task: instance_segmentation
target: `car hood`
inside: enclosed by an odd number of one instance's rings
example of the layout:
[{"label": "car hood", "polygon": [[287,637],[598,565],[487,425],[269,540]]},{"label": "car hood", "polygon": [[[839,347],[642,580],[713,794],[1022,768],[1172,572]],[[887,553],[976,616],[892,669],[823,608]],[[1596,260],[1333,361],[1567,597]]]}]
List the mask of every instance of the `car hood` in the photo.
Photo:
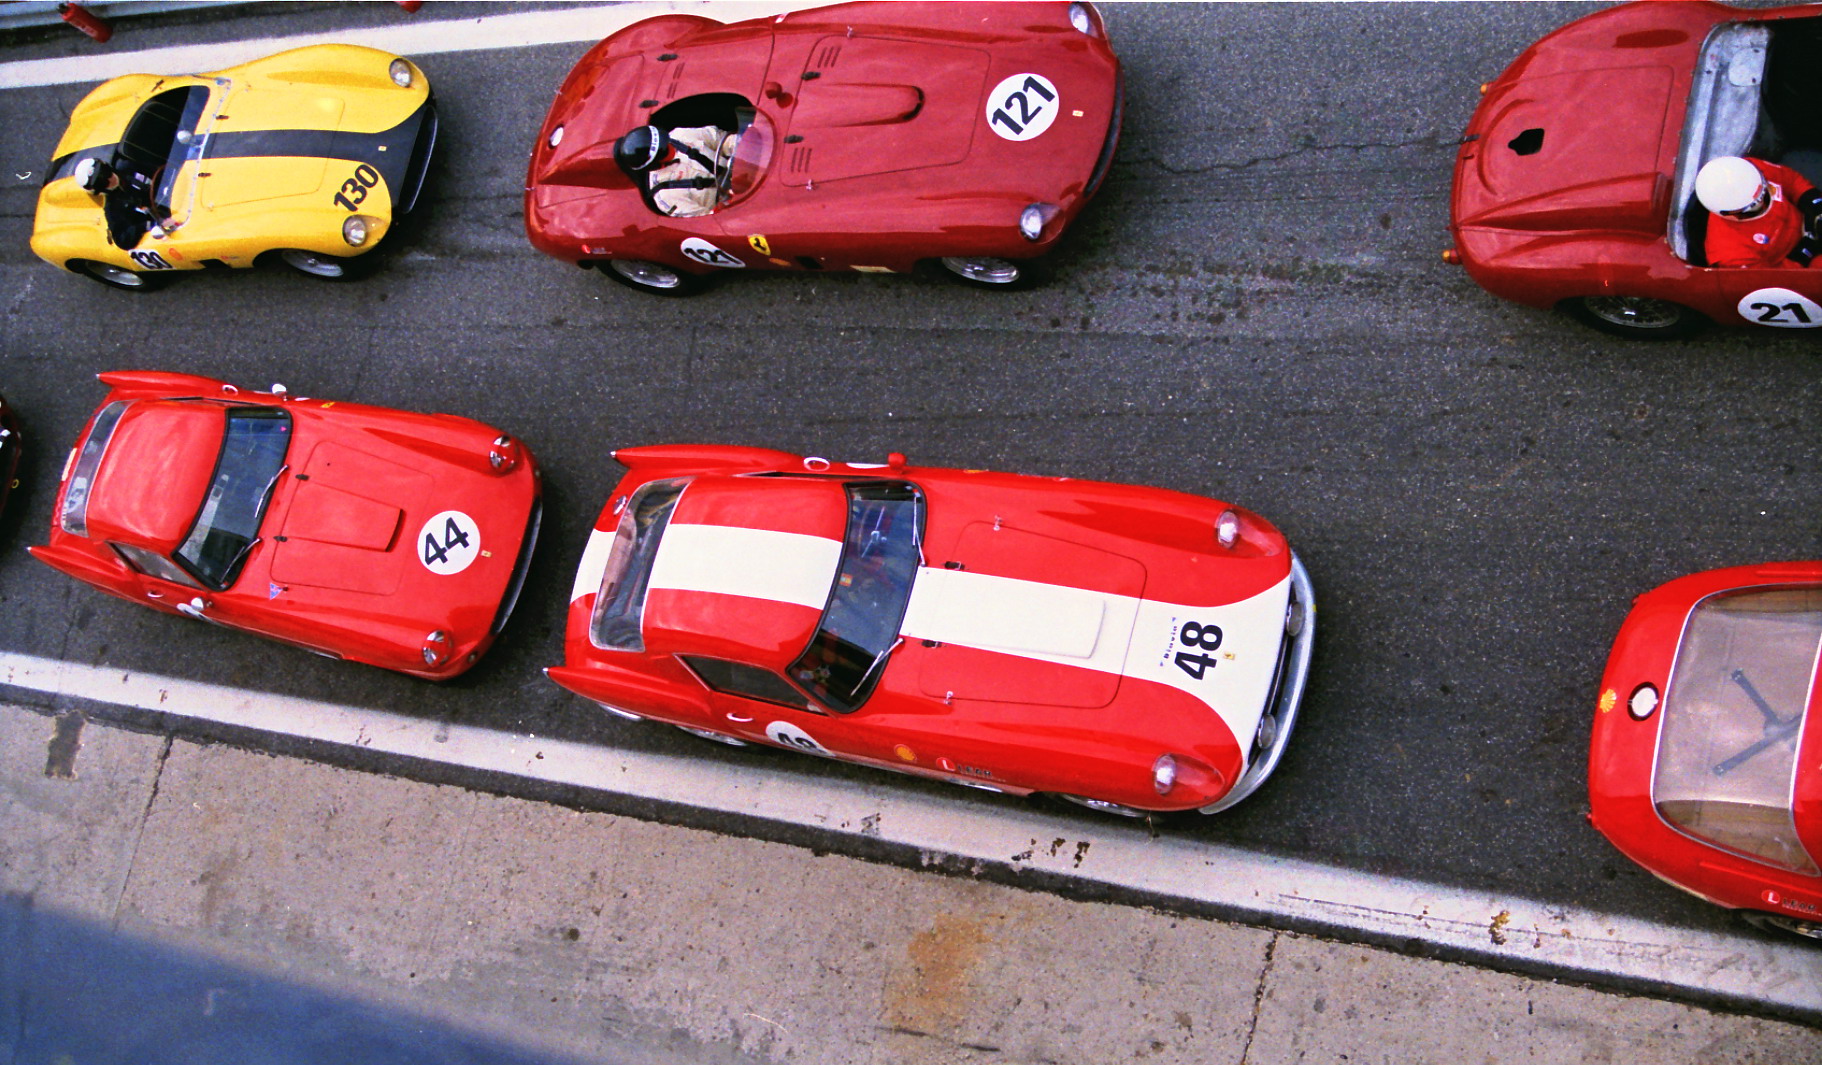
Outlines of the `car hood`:
[{"label": "car hood", "polygon": [[438,506],[433,478],[386,458],[340,442],[324,441],[312,448],[298,471],[272,550],[271,579],[279,584],[386,595],[396,593],[409,569],[416,566],[415,537],[404,535],[408,517],[422,524]]},{"label": "car hood", "polygon": [[[1670,128],[1669,115],[1675,73],[1668,66],[1648,65],[1521,78],[1496,88],[1481,104],[1458,159],[1454,209],[1455,225],[1529,231],[1628,230],[1650,233],[1664,230],[1670,184],[1664,160]],[[1590,118],[1611,112],[1615,101],[1625,101],[1625,121],[1600,121]]]}]

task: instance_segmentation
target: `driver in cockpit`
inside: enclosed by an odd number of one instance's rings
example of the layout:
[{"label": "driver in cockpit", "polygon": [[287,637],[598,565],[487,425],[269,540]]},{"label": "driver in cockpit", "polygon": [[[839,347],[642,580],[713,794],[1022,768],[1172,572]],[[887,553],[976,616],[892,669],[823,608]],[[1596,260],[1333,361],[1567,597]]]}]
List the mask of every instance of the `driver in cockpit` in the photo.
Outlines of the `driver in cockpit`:
[{"label": "driver in cockpit", "polygon": [[716,159],[730,133],[715,126],[687,127],[666,130],[649,125],[633,128],[615,143],[615,161],[636,182],[644,182],[647,200],[662,214],[675,217],[695,217],[712,213],[718,198]]},{"label": "driver in cockpit", "polygon": [[100,159],[89,157],[77,163],[72,176],[83,190],[101,199],[105,218],[117,244],[124,248],[135,247],[143,235],[158,224],[148,199],[149,181],[142,175],[132,172],[125,181],[120,172]]}]

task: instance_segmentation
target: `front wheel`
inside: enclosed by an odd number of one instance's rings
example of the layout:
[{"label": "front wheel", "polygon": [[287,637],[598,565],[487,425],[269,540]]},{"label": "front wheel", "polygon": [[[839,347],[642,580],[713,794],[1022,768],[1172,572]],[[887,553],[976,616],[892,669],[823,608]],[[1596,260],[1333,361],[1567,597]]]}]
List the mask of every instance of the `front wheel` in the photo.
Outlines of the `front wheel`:
[{"label": "front wheel", "polygon": [[1024,289],[1042,281],[1041,271],[1033,261],[1014,261],[990,257],[942,257],[935,262],[950,279],[975,287],[1004,290]]},{"label": "front wheel", "polygon": [[1040,793],[1041,799],[1054,805],[1066,805],[1084,808],[1100,813],[1130,819],[1144,819],[1156,816],[1152,812],[1109,801],[1062,793]]},{"label": "front wheel", "polygon": [[1701,329],[1708,321],[1700,312],[1676,303],[1643,296],[1591,296],[1567,299],[1558,307],[1576,320],[1608,334],[1631,339],[1671,339],[1687,336]]},{"label": "front wheel", "polygon": [[275,253],[283,263],[293,269],[309,276],[325,280],[340,281],[353,280],[356,276],[352,258],[334,256],[300,249],[280,249]]},{"label": "front wheel", "polygon": [[702,290],[705,283],[701,278],[666,265],[641,260],[613,259],[596,263],[597,268],[608,277],[628,287],[650,294],[669,297],[680,297],[692,295]]},{"label": "front wheel", "polygon": [[1736,911],[1743,920],[1757,928],[1767,931],[1792,934],[1814,941],[1822,941],[1822,923],[1753,910]]},{"label": "front wheel", "polygon": [[733,747],[749,747],[749,743],[743,739],[722,733],[686,726],[678,725],[673,727],[704,740]]},{"label": "front wheel", "polygon": [[108,287],[135,292],[147,292],[162,287],[169,279],[162,275],[145,274],[106,263],[83,260],[73,260],[68,265],[70,269]]}]

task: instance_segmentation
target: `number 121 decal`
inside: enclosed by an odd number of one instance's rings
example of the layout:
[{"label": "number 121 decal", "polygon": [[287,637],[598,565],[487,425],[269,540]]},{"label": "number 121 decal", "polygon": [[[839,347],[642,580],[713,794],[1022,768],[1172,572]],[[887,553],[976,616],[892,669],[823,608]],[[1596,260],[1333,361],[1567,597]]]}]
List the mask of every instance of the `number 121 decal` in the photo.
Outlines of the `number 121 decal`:
[{"label": "number 121 decal", "polygon": [[987,96],[985,111],[989,126],[998,136],[1011,141],[1024,141],[1037,137],[1049,128],[1060,109],[1059,94],[1054,84],[1041,75],[1034,73],[1019,73],[1002,80]]}]

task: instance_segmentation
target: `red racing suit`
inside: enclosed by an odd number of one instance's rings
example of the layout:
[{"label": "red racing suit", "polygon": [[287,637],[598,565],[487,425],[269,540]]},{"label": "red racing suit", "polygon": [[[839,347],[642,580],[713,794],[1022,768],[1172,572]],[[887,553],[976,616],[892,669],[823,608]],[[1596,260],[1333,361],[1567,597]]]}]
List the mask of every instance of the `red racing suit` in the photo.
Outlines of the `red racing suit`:
[{"label": "red racing suit", "polygon": [[1792,169],[1757,159],[1749,159],[1765,179],[1770,191],[1770,202],[1766,210],[1756,217],[1744,219],[1709,213],[1704,251],[1708,264],[1713,267],[1814,266],[1819,248],[1806,238],[1805,219],[1814,212],[1822,197],[1807,179]]}]

